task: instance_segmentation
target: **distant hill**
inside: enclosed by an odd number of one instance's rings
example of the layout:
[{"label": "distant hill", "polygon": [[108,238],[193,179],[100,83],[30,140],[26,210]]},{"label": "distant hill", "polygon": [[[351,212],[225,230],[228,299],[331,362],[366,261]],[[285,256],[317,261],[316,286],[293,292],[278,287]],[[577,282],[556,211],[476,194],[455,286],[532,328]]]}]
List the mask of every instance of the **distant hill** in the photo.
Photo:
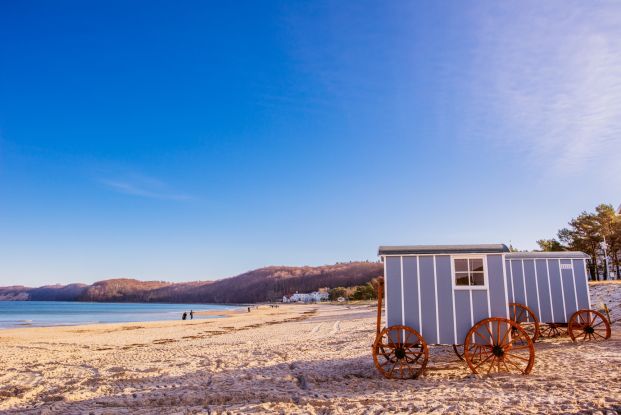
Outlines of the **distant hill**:
[{"label": "distant hill", "polygon": [[289,295],[296,292],[309,292],[324,287],[334,288],[340,286],[346,287],[364,284],[383,274],[383,267],[381,263],[371,262],[352,262],[314,267],[301,267],[271,266],[247,272],[237,276],[220,280],[179,283],[156,281],[140,281],[133,279],[112,279],[97,282],[91,285],[80,284],[56,285],[33,288],[20,286],[0,287],[0,300],[66,301],[123,302],[213,303],[251,303],[282,299],[282,295]]}]

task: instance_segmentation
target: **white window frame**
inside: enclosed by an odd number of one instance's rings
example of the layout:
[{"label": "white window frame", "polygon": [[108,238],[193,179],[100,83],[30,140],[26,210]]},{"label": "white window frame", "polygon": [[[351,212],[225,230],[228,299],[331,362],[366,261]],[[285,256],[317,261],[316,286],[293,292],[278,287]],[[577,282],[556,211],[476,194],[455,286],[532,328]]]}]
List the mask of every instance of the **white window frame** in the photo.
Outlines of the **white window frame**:
[{"label": "white window frame", "polygon": [[[454,290],[488,290],[489,284],[487,264],[487,259],[486,255],[474,254],[470,255],[451,255],[451,266],[452,286]],[[457,259],[481,259],[483,263],[483,269],[484,285],[456,285],[456,274],[454,262]]]}]

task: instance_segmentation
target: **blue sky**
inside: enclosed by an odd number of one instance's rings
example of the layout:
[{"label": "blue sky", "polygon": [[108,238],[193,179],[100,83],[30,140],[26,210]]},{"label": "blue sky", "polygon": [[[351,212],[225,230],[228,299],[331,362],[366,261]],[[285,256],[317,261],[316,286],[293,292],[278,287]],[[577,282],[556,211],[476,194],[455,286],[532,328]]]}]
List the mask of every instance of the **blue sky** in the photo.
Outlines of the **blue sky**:
[{"label": "blue sky", "polygon": [[241,2],[237,3],[149,1],[55,2],[2,2],[0,11],[0,285],[87,282],[116,277],[178,281],[222,278],[265,265],[312,265],[375,258],[379,244],[472,243],[509,242],[521,249],[534,249],[536,239],[550,237],[572,217],[602,202],[621,204],[621,4],[572,2]]}]

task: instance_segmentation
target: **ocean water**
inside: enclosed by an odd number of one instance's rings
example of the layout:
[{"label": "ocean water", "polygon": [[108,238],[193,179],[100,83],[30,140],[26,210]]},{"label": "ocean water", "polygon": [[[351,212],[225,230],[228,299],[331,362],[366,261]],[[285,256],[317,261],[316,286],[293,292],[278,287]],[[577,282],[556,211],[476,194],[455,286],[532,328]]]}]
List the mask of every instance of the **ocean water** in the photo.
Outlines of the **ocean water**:
[{"label": "ocean water", "polygon": [[[102,303],[80,302],[28,301],[0,301],[0,328],[30,327],[89,324],[96,323],[138,322],[147,321],[170,320],[181,320],[182,313],[191,311],[226,310],[236,308],[232,306],[210,304],[176,304],[142,303]],[[195,315],[193,319],[208,318],[214,318],[214,316],[199,316]]]}]

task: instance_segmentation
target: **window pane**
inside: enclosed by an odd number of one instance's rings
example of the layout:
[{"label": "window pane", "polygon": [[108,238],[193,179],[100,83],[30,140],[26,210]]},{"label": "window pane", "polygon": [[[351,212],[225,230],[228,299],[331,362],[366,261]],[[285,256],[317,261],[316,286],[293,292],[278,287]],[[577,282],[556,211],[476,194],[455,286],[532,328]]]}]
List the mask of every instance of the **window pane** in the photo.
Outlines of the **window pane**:
[{"label": "window pane", "polygon": [[462,272],[460,273],[456,273],[456,285],[459,286],[468,286],[469,284],[469,280],[468,273],[466,272]]},{"label": "window pane", "polygon": [[474,272],[470,274],[471,278],[471,285],[480,286],[481,286],[485,285],[484,280],[484,273],[480,272]]},{"label": "window pane", "polygon": [[470,271],[479,272],[483,272],[483,260],[481,259],[470,259]]},{"label": "window pane", "polygon": [[468,260],[466,259],[455,259],[454,261],[455,271],[458,272],[467,272],[468,270]]}]

